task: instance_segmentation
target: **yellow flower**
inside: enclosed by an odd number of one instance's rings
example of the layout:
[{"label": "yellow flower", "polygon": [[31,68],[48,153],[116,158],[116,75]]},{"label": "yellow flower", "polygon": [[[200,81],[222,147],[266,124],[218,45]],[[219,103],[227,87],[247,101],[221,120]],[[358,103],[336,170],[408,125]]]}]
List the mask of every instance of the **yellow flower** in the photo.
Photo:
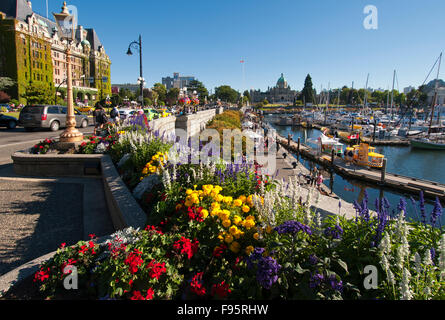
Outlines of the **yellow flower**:
[{"label": "yellow flower", "polygon": [[211,205],[212,209],[220,209],[220,204],[217,202],[213,202]]},{"label": "yellow flower", "polygon": [[186,205],[184,206],[190,207],[194,204],[192,203],[194,202],[186,200],[184,204]]},{"label": "yellow flower", "polygon": [[247,218],[246,216],[246,220],[250,220],[254,221],[255,219],[255,217],[251,215],[250,214]]},{"label": "yellow flower", "polygon": [[245,204],[242,208],[242,210],[244,213],[248,213],[250,211],[250,207],[246,205]]},{"label": "yellow flower", "polygon": [[272,231],[273,230],[271,226],[267,226],[266,229],[266,233],[270,234]]},{"label": "yellow flower", "polygon": [[255,222],[254,221],[249,219],[250,220],[245,220],[243,224],[246,229],[248,230],[255,226]]},{"label": "yellow flower", "polygon": [[187,191],[186,189],[186,194],[189,195],[193,193],[193,190],[189,189]]},{"label": "yellow flower", "polygon": [[225,228],[226,228],[230,227],[231,223],[231,222],[228,218],[227,220],[223,220],[223,222],[222,223]]},{"label": "yellow flower", "polygon": [[217,195],[215,200],[218,202],[222,202],[224,198],[222,195],[219,194]]},{"label": "yellow flower", "polygon": [[242,218],[237,215],[235,215],[235,217],[233,219],[233,223],[238,226],[242,222]]},{"label": "yellow flower", "polygon": [[224,197],[223,200],[224,203],[227,204],[231,204],[233,199],[232,197]]},{"label": "yellow flower", "polygon": [[230,235],[231,233],[234,237],[238,232],[238,228],[235,226],[231,226],[229,229]]},{"label": "yellow flower", "polygon": [[181,204],[177,204],[175,208],[177,210],[178,210],[182,209],[182,205]]},{"label": "yellow flower", "polygon": [[233,242],[233,236],[229,234],[225,236],[224,241],[228,244],[229,244]]},{"label": "yellow flower", "polygon": [[211,216],[219,216],[220,210],[215,208],[216,209],[213,209],[210,213]]},{"label": "yellow flower", "polygon": [[142,174],[146,175],[148,173],[148,169],[146,167],[142,170]]},{"label": "yellow flower", "polygon": [[248,256],[249,255],[254,251],[254,247],[252,246],[248,246],[247,248],[246,246],[245,252]]},{"label": "yellow flower", "polygon": [[254,239],[257,240],[259,239],[259,234],[257,233],[256,232],[253,236]]},{"label": "yellow flower", "polygon": [[201,211],[201,212],[203,219],[206,219],[207,218],[209,214],[208,210],[204,209]]},{"label": "yellow flower", "polygon": [[241,247],[239,243],[235,241],[233,242],[232,242],[230,246],[230,250],[235,253],[238,253],[240,251]]},{"label": "yellow flower", "polygon": [[221,212],[220,210],[219,217],[220,219],[224,221],[225,220],[227,220],[230,216],[230,211],[226,210],[222,210]]},{"label": "yellow flower", "polygon": [[242,200],[238,199],[237,199],[233,201],[233,205],[236,207],[240,207],[242,204],[243,203]]},{"label": "yellow flower", "polygon": [[247,200],[246,196],[242,195],[239,197],[239,201],[240,199],[243,203],[246,202],[246,198]]}]

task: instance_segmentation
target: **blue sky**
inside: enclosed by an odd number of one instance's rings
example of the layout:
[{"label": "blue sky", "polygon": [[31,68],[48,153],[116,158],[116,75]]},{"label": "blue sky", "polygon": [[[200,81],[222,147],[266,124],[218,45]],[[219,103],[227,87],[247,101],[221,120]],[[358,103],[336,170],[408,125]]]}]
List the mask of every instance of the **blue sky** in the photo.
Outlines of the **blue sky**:
[{"label": "blue sky", "polygon": [[[129,58],[126,53],[129,43],[142,34],[144,47],[143,56],[144,76],[149,87],[174,72],[197,77],[209,90],[226,83],[238,90],[254,88],[264,90],[275,85],[282,72],[291,87],[298,90],[302,89],[306,74],[310,73],[315,87],[319,91],[321,86],[334,88],[345,85],[361,88],[365,86],[366,76],[370,72],[369,87],[391,88],[393,70],[397,69],[399,90],[409,85],[417,86],[421,84],[445,45],[444,23],[445,19],[445,1],[441,0],[226,0],[153,1],[149,0],[129,0],[125,1],[109,0],[72,0],[67,3],[78,7],[79,23],[88,28],[95,28],[112,62],[112,83],[135,83],[139,73],[139,61],[137,53]],[[362,24],[366,16],[363,12],[365,5],[375,5],[378,10],[378,30],[366,30]],[[33,0],[33,8],[42,15],[46,14],[46,0]],[[49,12],[59,12],[63,1],[49,0]],[[241,59],[245,59],[245,83],[243,79]]]}]

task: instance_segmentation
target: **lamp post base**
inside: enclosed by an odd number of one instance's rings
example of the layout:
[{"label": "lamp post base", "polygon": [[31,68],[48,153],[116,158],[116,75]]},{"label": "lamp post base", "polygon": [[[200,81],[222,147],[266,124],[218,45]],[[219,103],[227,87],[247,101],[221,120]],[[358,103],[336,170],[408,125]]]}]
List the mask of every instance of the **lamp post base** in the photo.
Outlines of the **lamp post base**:
[{"label": "lamp post base", "polygon": [[83,139],[83,134],[75,128],[67,128],[60,136],[60,142],[66,142],[70,143],[82,141]]}]

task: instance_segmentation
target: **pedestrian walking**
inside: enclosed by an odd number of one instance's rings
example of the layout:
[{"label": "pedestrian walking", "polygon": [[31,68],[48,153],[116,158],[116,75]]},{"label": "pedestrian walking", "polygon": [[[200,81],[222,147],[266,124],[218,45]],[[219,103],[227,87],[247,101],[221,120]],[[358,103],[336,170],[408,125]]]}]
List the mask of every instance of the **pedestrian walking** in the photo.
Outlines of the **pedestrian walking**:
[{"label": "pedestrian walking", "polygon": [[108,119],[104,110],[101,105],[98,105],[97,109],[95,110],[96,114],[95,121],[96,119],[96,124],[95,126],[94,133],[96,136],[98,129],[103,129],[103,127],[108,121]]},{"label": "pedestrian walking", "polygon": [[315,186],[317,178],[318,178],[318,170],[316,166],[315,165],[311,173],[311,181],[310,185],[313,186]]},{"label": "pedestrian walking", "polygon": [[320,193],[321,191],[321,184],[322,184],[324,179],[323,178],[323,174],[322,176],[321,171],[318,175],[316,183],[317,183],[317,188]]},{"label": "pedestrian walking", "polygon": [[111,110],[110,115],[110,117],[111,121],[117,125],[119,125],[119,112],[116,106],[113,106],[115,107]]}]

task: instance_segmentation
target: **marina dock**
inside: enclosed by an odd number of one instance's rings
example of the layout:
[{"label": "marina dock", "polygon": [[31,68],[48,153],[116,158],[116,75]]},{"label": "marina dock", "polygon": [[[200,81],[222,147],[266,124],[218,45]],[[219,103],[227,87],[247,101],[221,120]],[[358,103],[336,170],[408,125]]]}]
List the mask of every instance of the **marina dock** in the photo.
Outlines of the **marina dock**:
[{"label": "marina dock", "polygon": [[355,165],[351,163],[346,163],[342,158],[325,154],[320,155],[313,149],[306,145],[292,140],[288,144],[289,140],[277,134],[277,139],[282,146],[290,152],[294,152],[297,156],[301,156],[319,164],[324,167],[331,170],[344,177],[367,182],[375,185],[379,187],[389,188],[402,193],[409,193],[414,195],[418,195],[422,189],[425,197],[433,199],[437,196],[441,200],[445,200],[445,184],[386,172],[385,166],[382,170],[376,169],[369,169],[365,167]]}]

